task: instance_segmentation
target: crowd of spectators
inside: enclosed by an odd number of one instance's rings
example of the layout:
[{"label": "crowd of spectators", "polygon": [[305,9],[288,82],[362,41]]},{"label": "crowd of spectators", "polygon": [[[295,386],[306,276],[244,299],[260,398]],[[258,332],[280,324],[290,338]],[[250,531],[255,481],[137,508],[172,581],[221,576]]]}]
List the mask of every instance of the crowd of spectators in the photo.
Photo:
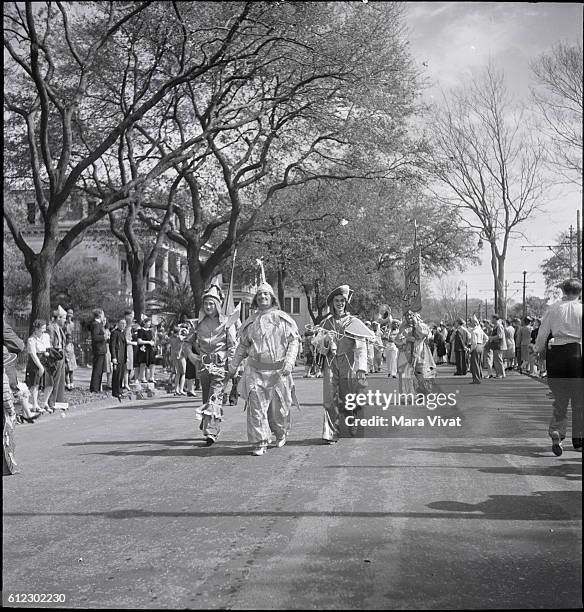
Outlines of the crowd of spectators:
[{"label": "crowd of spectators", "polygon": [[[545,356],[535,353],[535,343],[541,322],[539,318],[527,316],[506,319],[495,314],[489,319],[480,320],[474,315],[466,321],[461,317],[452,322],[441,322],[429,325],[430,331],[424,341],[429,349],[436,366],[448,364],[455,365],[455,376],[466,376],[470,373],[475,384],[483,378],[503,379],[511,369],[523,374],[541,377],[546,377]],[[386,313],[376,321],[363,321],[376,338],[368,342],[368,370],[370,374],[381,372],[384,364],[388,377],[398,378],[398,361],[399,349],[397,341],[402,321],[393,319]],[[310,324],[305,327],[301,354],[305,364],[304,378],[316,378],[322,376],[322,359],[315,350],[312,342],[316,333],[314,325]]]}]

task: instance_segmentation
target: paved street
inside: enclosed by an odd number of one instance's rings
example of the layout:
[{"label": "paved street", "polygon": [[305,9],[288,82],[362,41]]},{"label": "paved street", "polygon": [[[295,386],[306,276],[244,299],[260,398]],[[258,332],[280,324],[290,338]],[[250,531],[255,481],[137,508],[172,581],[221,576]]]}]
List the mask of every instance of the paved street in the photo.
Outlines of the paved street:
[{"label": "paved street", "polygon": [[[4,479],[3,599],[14,593],[65,593],[66,602],[56,607],[86,608],[267,609],[433,609],[576,608],[582,607],[581,456],[566,443],[563,456],[553,457],[546,431],[551,406],[544,383],[513,373],[504,381],[486,380],[480,385],[469,385],[470,378],[453,377],[453,367],[440,368],[436,391],[455,394],[457,405],[431,410],[422,406],[391,406],[386,412],[366,405],[363,416],[404,417],[426,421],[424,426],[387,425],[362,428],[355,439],[343,439],[335,446],[320,445],[322,380],[305,380],[297,369],[297,393],[303,410],[295,412],[289,444],[259,457],[249,455],[243,406],[228,407],[219,443],[207,449],[194,426],[192,398],[174,398],[161,393],[153,399],[72,409],[67,417],[43,416],[36,424],[17,427],[17,458],[21,473]],[[395,381],[378,374],[370,377],[370,390],[395,391]],[[430,426],[427,417],[437,417],[458,425]]]}]

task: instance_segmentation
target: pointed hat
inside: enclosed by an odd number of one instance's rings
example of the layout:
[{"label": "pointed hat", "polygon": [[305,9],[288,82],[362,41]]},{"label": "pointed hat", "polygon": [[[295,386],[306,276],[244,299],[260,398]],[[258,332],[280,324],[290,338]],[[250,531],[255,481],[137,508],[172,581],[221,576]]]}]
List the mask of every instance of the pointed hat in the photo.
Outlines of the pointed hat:
[{"label": "pointed hat", "polygon": [[353,292],[348,285],[342,285],[331,291],[326,300],[327,305],[331,306],[330,305],[332,301],[335,296],[339,295],[344,296],[348,303],[349,303],[353,294]]},{"label": "pointed hat", "polygon": [[217,301],[219,308],[221,307],[223,303],[224,297],[223,293],[218,285],[213,284],[203,293],[202,297],[203,301],[206,298],[211,298]]},{"label": "pointed hat", "polygon": [[260,291],[264,291],[269,293],[275,297],[274,291],[272,287],[266,280],[265,270],[263,265],[263,261],[260,259],[256,259],[256,263],[257,263],[260,269],[260,282],[256,290],[256,296]]}]

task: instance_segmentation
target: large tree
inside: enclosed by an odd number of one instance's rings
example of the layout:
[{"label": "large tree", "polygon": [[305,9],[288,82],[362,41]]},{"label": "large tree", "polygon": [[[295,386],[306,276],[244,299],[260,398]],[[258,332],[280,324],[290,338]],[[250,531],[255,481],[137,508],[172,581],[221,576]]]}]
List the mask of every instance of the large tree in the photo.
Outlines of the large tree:
[{"label": "large tree", "polygon": [[518,236],[518,227],[543,205],[547,182],[543,170],[544,150],[529,122],[529,114],[514,101],[506,86],[504,74],[490,64],[484,72],[461,87],[446,93],[441,104],[436,106],[430,127],[434,148],[432,158],[426,161],[437,184],[433,192],[438,198],[488,242],[490,249],[496,308],[498,312],[504,313],[505,264],[510,240],[514,234]]},{"label": "large tree", "polygon": [[[205,285],[229,258],[237,244],[259,224],[269,219],[276,194],[300,185],[359,177],[403,178],[415,173],[412,163],[418,146],[408,136],[408,123],[416,104],[416,78],[401,26],[401,9],[397,3],[262,3],[252,3],[253,24],[248,34],[256,53],[213,73],[197,84],[191,82],[178,90],[168,112],[175,128],[164,134],[141,132],[144,137],[157,146],[161,156],[191,137],[192,131],[206,132],[205,148],[199,147],[191,159],[175,163],[176,176],[181,176],[188,195],[182,205],[175,204],[168,236],[186,249],[193,294],[197,302]],[[153,227],[159,227],[165,204],[150,202],[151,213],[141,215]],[[190,19],[188,8],[182,9],[185,23]]]},{"label": "large tree", "polygon": [[237,253],[241,268],[252,268],[252,276],[245,280],[253,280],[253,262],[260,257],[264,260],[267,272],[277,279],[281,299],[284,283],[301,286],[317,312],[315,320],[325,312],[325,299],[328,292],[341,283],[348,283],[356,288],[352,306],[368,317],[374,317],[383,304],[388,304],[399,317],[404,282],[403,273],[404,258],[414,241],[414,221],[417,222],[417,242],[421,247],[424,278],[460,269],[467,263],[476,261],[471,231],[453,222],[448,210],[422,197],[418,188],[397,181],[381,180],[352,180],[340,183],[329,183],[297,189],[281,196],[278,206],[262,223],[258,223]]},{"label": "large tree", "polygon": [[541,127],[549,139],[549,159],[557,171],[566,180],[582,186],[583,135],[582,131],[583,113],[583,85],[584,79],[582,42],[570,44],[561,42],[532,62],[531,67],[536,83],[531,89],[533,98],[539,110],[542,119]]},{"label": "large tree", "polygon": [[578,250],[577,240],[577,236],[567,231],[561,233],[556,239],[555,245],[548,247],[551,252],[550,256],[540,265],[545,281],[547,295],[559,296],[561,293],[558,288],[559,284],[568,277],[576,276],[578,268],[577,261],[578,253],[582,253],[582,244]]},{"label": "large tree", "polygon": [[[4,205],[4,218],[25,261],[32,283],[32,318],[48,317],[50,283],[54,267],[82,238],[87,229],[114,210],[134,200],[137,192],[181,158],[190,155],[190,149],[206,137],[205,127],[165,153],[163,157],[147,156],[137,179],[130,176],[125,182],[112,162],[120,152],[119,145],[127,131],[152,113],[157,115],[175,88],[183,84],[204,80],[206,74],[213,70],[226,70],[235,60],[239,67],[246,57],[254,57],[265,43],[253,35],[258,9],[255,3],[171,3],[159,2],[27,3],[14,2],[4,8],[5,77],[5,130],[6,138],[5,175],[7,187],[31,189],[41,217],[43,243],[39,253],[33,250],[22,233],[17,210],[9,205]],[[81,184],[92,187],[98,199],[94,211],[65,231],[61,231],[60,220],[73,190]],[[129,93],[122,80],[128,60],[140,65]],[[119,103],[120,92],[134,100],[124,112]],[[189,10],[191,18],[187,28],[181,10]]]}]

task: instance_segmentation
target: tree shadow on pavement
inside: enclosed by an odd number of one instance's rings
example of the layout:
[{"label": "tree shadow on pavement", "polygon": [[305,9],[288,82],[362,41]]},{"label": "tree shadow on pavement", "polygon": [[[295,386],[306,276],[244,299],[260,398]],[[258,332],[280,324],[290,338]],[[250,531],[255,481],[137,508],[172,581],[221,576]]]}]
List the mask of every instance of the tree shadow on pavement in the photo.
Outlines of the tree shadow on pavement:
[{"label": "tree shadow on pavement", "polygon": [[572,462],[562,461],[553,465],[541,466],[507,467],[502,467],[480,468],[479,472],[490,474],[509,474],[525,476],[562,477],[571,480],[582,480],[582,465],[580,461]]},{"label": "tree shadow on pavement", "polygon": [[31,511],[5,512],[4,517],[16,517],[20,520],[27,517],[51,516],[58,517],[74,516],[79,517],[88,517],[92,516],[115,519],[178,517],[208,518],[215,519],[222,517],[249,518],[304,518],[308,517],[325,518],[376,519],[404,518],[423,519],[435,518],[460,520],[547,521],[576,521],[582,518],[581,495],[580,491],[537,491],[530,495],[493,495],[484,501],[474,504],[450,500],[432,502],[425,507],[435,512],[408,510],[393,511],[389,510],[368,511],[356,510],[307,510],[303,508],[279,509],[275,510],[264,508],[260,509],[238,508],[231,505],[227,508],[215,507],[211,509],[179,510],[170,508],[163,510],[152,510],[140,508],[131,508],[101,511],[97,510],[38,512]]},{"label": "tree shadow on pavement", "polygon": [[509,443],[507,444],[502,443],[500,444],[485,445],[475,444],[469,446],[455,445],[455,444],[441,447],[421,448],[418,447],[407,449],[413,451],[444,453],[493,454],[496,455],[512,455],[536,458],[552,457],[550,446],[542,443],[541,449],[533,445],[517,445]]},{"label": "tree shadow on pavement", "polygon": [[537,491],[529,495],[491,495],[487,500],[474,504],[447,500],[434,502],[427,504],[428,508],[449,512],[466,513],[478,513],[482,518],[489,519],[522,520],[577,520],[582,519],[581,491]]}]

